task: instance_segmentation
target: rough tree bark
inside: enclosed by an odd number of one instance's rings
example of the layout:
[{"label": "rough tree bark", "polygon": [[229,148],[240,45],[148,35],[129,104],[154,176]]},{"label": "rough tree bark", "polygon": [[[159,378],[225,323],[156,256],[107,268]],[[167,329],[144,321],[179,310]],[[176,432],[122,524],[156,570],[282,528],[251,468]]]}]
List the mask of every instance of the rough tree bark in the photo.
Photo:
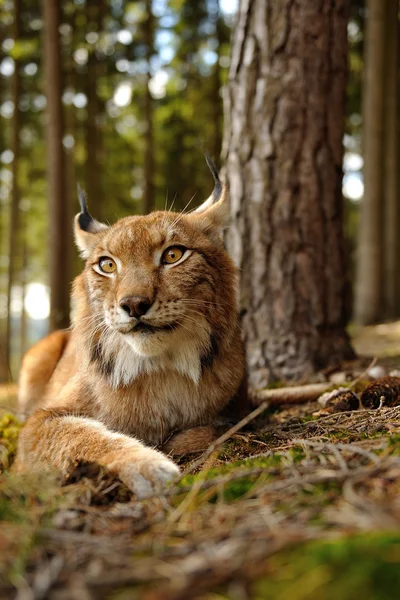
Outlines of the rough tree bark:
[{"label": "rough tree bark", "polygon": [[342,141],[344,125],[347,72],[347,28],[349,0],[314,0],[308,3],[297,0],[241,0],[234,36],[230,72],[225,97],[226,122],[223,153],[230,190],[231,224],[227,238],[228,248],[240,268],[241,302],[250,384],[259,387],[274,379],[299,379],[315,370],[354,356],[345,328],[348,315],[349,299],[342,220]]},{"label": "rough tree bark", "polygon": [[50,329],[69,327],[69,306],[71,221],[66,184],[65,157],[62,142],[64,130],[64,116],[61,98],[62,94],[62,65],[59,35],[60,13],[60,3],[53,0],[43,0],[44,31],[44,61],[45,89],[47,100],[47,139],[49,202],[49,255],[51,302]]}]

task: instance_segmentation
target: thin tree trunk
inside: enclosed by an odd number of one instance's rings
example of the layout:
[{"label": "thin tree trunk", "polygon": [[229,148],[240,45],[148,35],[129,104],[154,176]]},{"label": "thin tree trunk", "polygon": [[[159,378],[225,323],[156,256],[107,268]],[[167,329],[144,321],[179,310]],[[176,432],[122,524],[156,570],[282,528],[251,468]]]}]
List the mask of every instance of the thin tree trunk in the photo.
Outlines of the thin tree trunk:
[{"label": "thin tree trunk", "polygon": [[364,126],[363,131],[364,177],[365,190],[361,208],[361,216],[358,247],[356,284],[355,293],[355,320],[360,324],[369,324],[377,321],[382,317],[383,299],[382,287],[383,281],[382,273],[383,261],[383,199],[382,194],[383,184],[384,129],[385,41],[385,21],[388,0],[367,0],[365,72],[364,91]]},{"label": "thin tree trunk", "polygon": [[20,358],[21,360],[27,348],[28,328],[28,316],[25,308],[25,304],[27,285],[28,252],[26,238],[26,232],[25,228],[26,226],[24,223],[23,229],[22,256],[21,275],[20,279],[21,289],[21,309],[20,332]]},{"label": "thin tree trunk", "polygon": [[218,46],[217,47],[217,60],[214,69],[212,82],[213,86],[213,96],[212,100],[213,112],[213,120],[215,129],[213,154],[215,158],[220,155],[222,143],[222,127],[223,121],[221,93],[221,77],[220,56],[222,41],[221,26],[222,28],[219,0],[216,0],[215,7],[216,5],[216,37]]},{"label": "thin tree trunk", "polygon": [[[102,65],[96,57],[95,52],[95,47],[89,49],[86,83],[86,93],[88,101],[87,106],[87,114],[85,126],[86,148],[85,181],[85,188],[89,198],[96,212],[96,216],[100,221],[103,217],[103,206],[101,152],[101,137],[99,129],[99,118],[101,111],[101,102],[97,90],[97,84],[99,72]],[[98,33],[101,32],[104,15],[104,1],[100,0],[89,0],[85,8],[90,26],[90,30],[94,30]]]},{"label": "thin tree trunk", "polygon": [[349,293],[342,222],[342,197],[341,193],[345,96],[347,77],[347,28],[349,5],[348,0],[315,0],[311,2],[260,0],[241,0],[236,28],[234,33],[231,65],[225,100],[225,132],[223,153],[226,160],[232,222],[227,237],[228,248],[240,269],[241,303],[250,383],[257,388],[272,380],[290,380],[302,378],[315,370],[354,356],[345,328],[349,311]]},{"label": "thin tree trunk", "polygon": [[[13,154],[12,171],[12,179],[11,206],[9,224],[8,270],[7,285],[7,307],[5,347],[5,359],[9,368],[11,368],[11,350],[12,328],[11,302],[13,289],[15,282],[19,256],[18,255],[18,245],[19,217],[20,213],[19,206],[20,201],[19,178],[20,140],[21,114],[19,110],[19,101],[21,90],[20,61],[15,59],[14,64],[14,74],[12,80],[12,99],[14,106],[14,110],[12,122],[12,133],[11,146]],[[15,0],[14,5],[14,38],[17,42],[21,34],[21,16],[22,0]]]},{"label": "thin tree trunk", "polygon": [[[83,184],[83,180],[77,181],[77,166],[75,162],[75,148],[80,145],[80,129],[76,109],[73,105],[65,108],[65,132],[73,136],[74,142],[74,148],[65,151],[67,191],[68,201],[72,213],[75,214],[79,211],[79,206],[77,194],[77,183]],[[74,91],[78,90],[78,77],[73,56],[73,50],[76,46],[78,42],[78,36],[79,30],[77,22],[80,16],[77,10],[68,15],[68,22],[72,29],[72,34],[68,53],[70,57],[64,66],[64,79],[66,87],[71,87]],[[82,260],[78,252],[74,251],[71,257],[71,279],[75,278],[82,270]],[[100,218],[96,203],[96,218]]]},{"label": "thin tree trunk", "polygon": [[64,117],[61,99],[62,91],[62,67],[60,43],[58,30],[60,22],[60,4],[53,0],[43,0],[44,31],[44,63],[45,85],[47,101],[47,139],[49,198],[50,244],[49,252],[50,256],[50,279],[51,301],[50,329],[63,328],[68,327],[69,323],[70,248],[70,212],[67,201],[65,166],[65,158],[62,142],[64,130]]},{"label": "thin tree trunk", "polygon": [[[387,24],[385,38],[386,42],[385,63],[386,68],[384,97],[385,107],[384,112],[385,116],[384,157],[384,190],[385,207],[384,232],[382,236],[385,244],[384,277],[384,284],[385,318],[397,318],[400,313],[400,288],[399,284],[400,270],[399,266],[400,250],[399,238],[400,220],[400,174],[399,137],[400,133],[399,122],[399,90],[400,48],[399,39],[398,0],[389,0],[387,9],[386,20]],[[381,194],[381,202],[384,195]]]},{"label": "thin tree trunk", "polygon": [[97,147],[98,139],[96,121],[98,107],[96,85],[96,58],[94,53],[90,52],[88,60],[88,70],[86,78],[87,114],[85,122],[85,142],[86,150],[85,173],[85,189],[92,204],[96,209],[96,216],[100,217],[97,210],[99,202],[99,192],[101,188],[101,174],[97,159]]},{"label": "thin tree trunk", "polygon": [[146,124],[145,145],[144,170],[143,214],[147,214],[154,210],[155,202],[154,171],[154,122],[153,111],[154,113],[153,100],[149,85],[151,77],[151,64],[150,60],[154,50],[154,18],[152,10],[152,0],[146,0],[146,20],[144,24],[144,36],[146,48],[147,73],[145,87],[145,120]]}]

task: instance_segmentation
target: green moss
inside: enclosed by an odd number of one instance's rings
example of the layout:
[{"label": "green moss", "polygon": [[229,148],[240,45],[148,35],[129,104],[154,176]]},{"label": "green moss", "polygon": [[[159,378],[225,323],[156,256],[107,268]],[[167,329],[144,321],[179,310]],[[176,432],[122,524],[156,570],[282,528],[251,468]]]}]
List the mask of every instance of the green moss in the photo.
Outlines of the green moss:
[{"label": "green moss", "polygon": [[313,416],[314,415],[304,415],[306,416],[299,417],[298,420],[299,423],[306,423],[311,421],[315,421],[319,419],[318,418]]},{"label": "green moss", "polygon": [[255,468],[262,468],[269,469],[280,466],[282,455],[278,454],[274,454],[270,456],[242,459],[229,463],[225,463],[209,469],[204,474],[204,471],[195,475],[188,475],[182,478],[178,483],[178,487],[185,487],[194,485],[195,482],[199,480],[208,480],[230,474],[234,470],[241,470],[246,471]]},{"label": "green moss", "polygon": [[[272,479],[280,474],[279,468],[283,460],[288,457],[278,453],[267,456],[243,459],[233,462],[220,465],[194,475],[188,475],[184,477],[178,482],[177,486],[182,488],[191,487],[197,482],[209,481],[218,478],[226,476],[230,474],[243,474],[243,477],[233,479],[232,481],[227,481],[214,492],[213,489],[208,488],[205,493],[199,492],[197,502],[199,505],[204,501],[213,503],[221,499],[227,503],[233,502],[249,492],[259,479],[260,477],[264,479]],[[294,448],[289,451],[292,456],[293,463],[304,457],[303,451],[299,448]],[[250,471],[256,469],[265,469],[266,473],[258,472],[251,474]]]},{"label": "green moss", "polygon": [[353,439],[353,435],[347,432],[341,431],[332,431],[328,433],[330,440],[343,441],[349,441],[349,442]]},{"label": "green moss", "polygon": [[0,472],[9,467],[16,453],[18,436],[22,425],[14,415],[6,414],[0,418]]},{"label": "green moss", "polygon": [[299,446],[295,446],[291,448],[289,452],[292,457],[294,462],[297,463],[301,462],[305,457],[305,453],[303,449]]},{"label": "green moss", "polygon": [[217,501],[221,498],[225,503],[231,503],[239,499],[250,491],[254,486],[256,482],[256,478],[255,477],[251,478],[245,478],[230,482],[224,485],[223,489],[221,490],[220,494],[215,494],[209,498],[209,502],[213,503]]},{"label": "green moss", "polygon": [[320,541],[307,544],[277,554],[268,561],[265,576],[254,582],[251,586],[250,599],[255,600],[273,600],[277,598],[295,600],[315,599],[322,600],[353,600],[359,596],[366,600],[391,600],[396,597],[400,586],[400,534],[378,533],[338,539],[334,541]]},{"label": "green moss", "polygon": [[395,435],[391,436],[388,439],[388,444],[390,451],[391,454],[395,455],[399,455],[400,453],[400,434]]}]

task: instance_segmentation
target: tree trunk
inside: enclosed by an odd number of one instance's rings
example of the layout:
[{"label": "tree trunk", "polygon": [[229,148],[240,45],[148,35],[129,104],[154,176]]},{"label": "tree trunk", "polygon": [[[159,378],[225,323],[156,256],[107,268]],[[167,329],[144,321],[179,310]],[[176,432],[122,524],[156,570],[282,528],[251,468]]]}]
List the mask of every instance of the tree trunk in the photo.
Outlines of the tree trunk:
[{"label": "tree trunk", "polygon": [[[102,141],[99,129],[99,121],[102,108],[102,104],[97,91],[97,86],[98,76],[102,65],[95,54],[95,46],[89,48],[89,53],[87,67],[86,87],[87,103],[87,115],[85,125],[86,158],[85,169],[85,190],[96,214],[96,218],[101,221],[104,217],[102,181],[101,147]],[[105,10],[105,5],[103,0],[88,0],[85,9],[87,16],[90,31],[96,31],[99,35],[102,29]]]},{"label": "tree trunk", "polygon": [[151,77],[151,65],[150,61],[154,50],[154,18],[152,10],[152,0],[146,0],[146,20],[144,24],[144,37],[146,49],[147,73],[145,87],[145,120],[146,124],[145,145],[144,170],[144,184],[143,207],[143,213],[147,214],[154,210],[155,203],[154,168],[154,136],[153,99],[150,90],[149,85]]},{"label": "tree trunk", "polygon": [[216,14],[215,21],[217,46],[217,54],[218,58],[215,65],[212,77],[212,93],[213,120],[215,130],[213,144],[213,155],[216,159],[221,152],[222,138],[222,126],[223,122],[221,94],[221,72],[220,61],[222,41],[222,18],[220,10],[219,0],[216,0],[215,4]]},{"label": "tree trunk", "polygon": [[[64,125],[66,133],[72,135],[74,142],[74,147],[65,151],[66,186],[68,201],[73,216],[79,211],[79,206],[77,192],[77,184],[83,185],[81,176],[78,181],[77,175],[80,165],[76,164],[75,160],[76,148],[81,144],[80,135],[80,123],[78,120],[77,111],[74,105],[64,108]],[[65,87],[69,87],[75,90],[80,89],[73,53],[79,42],[79,35],[80,31],[78,24],[81,12],[75,11],[66,16],[67,22],[72,28],[72,34],[68,50],[69,58],[63,66],[63,72]],[[78,252],[73,251],[71,258],[71,280],[81,273],[82,269],[82,259]],[[93,207],[97,219],[101,220],[99,208],[97,201]],[[88,183],[84,179],[84,185]],[[91,205],[91,197],[89,201]]]},{"label": "tree trunk", "polygon": [[256,388],[276,379],[294,380],[308,375],[313,371],[354,356],[345,328],[349,311],[349,289],[346,273],[346,257],[342,225],[342,197],[341,192],[345,96],[347,77],[347,28],[349,5],[348,0],[315,0],[311,2],[296,0],[241,0],[233,42],[231,66],[225,98],[226,121],[223,153],[226,161],[232,221],[227,238],[228,247],[240,270],[241,304],[250,382]]},{"label": "tree trunk", "polygon": [[[18,106],[20,97],[21,89],[20,60],[15,60],[14,65],[14,74],[12,80],[12,99],[14,106],[14,111],[12,121],[12,134],[11,145],[13,153],[12,172],[12,181],[11,204],[9,224],[8,268],[7,287],[7,309],[6,324],[5,347],[5,359],[9,368],[11,368],[11,351],[12,323],[11,306],[12,290],[14,286],[17,269],[18,259],[18,244],[19,218],[20,212],[19,205],[20,201],[19,178],[20,142],[21,113]],[[14,5],[14,38],[17,42],[21,33],[21,0],[15,0]]]},{"label": "tree trunk", "polygon": [[71,228],[70,212],[67,200],[64,152],[62,142],[64,130],[64,117],[61,99],[62,93],[62,67],[59,35],[60,13],[60,4],[53,0],[43,0],[44,31],[44,63],[45,85],[47,101],[47,142],[48,164],[49,196],[50,246],[50,279],[51,301],[50,329],[69,327],[70,250]]},{"label": "tree trunk", "polygon": [[28,335],[28,316],[25,308],[25,304],[28,280],[27,278],[28,262],[28,250],[26,236],[27,236],[26,229],[26,216],[21,229],[23,229],[22,252],[22,259],[20,280],[21,290],[21,308],[20,331],[20,359],[21,361],[27,349]]},{"label": "tree trunk", "polygon": [[377,321],[381,318],[383,296],[382,292],[383,242],[383,199],[382,195],[384,139],[384,98],[385,70],[384,66],[385,52],[385,19],[388,0],[367,0],[365,71],[364,90],[363,94],[364,106],[363,150],[364,154],[364,181],[365,189],[362,203],[360,227],[358,244],[357,271],[355,294],[355,320],[360,324],[369,324]]},{"label": "tree trunk", "polygon": [[[400,270],[399,266],[400,246],[398,238],[398,234],[400,227],[400,174],[399,137],[400,133],[399,122],[399,73],[400,65],[399,54],[400,48],[399,39],[398,0],[389,0],[386,15],[386,31],[385,35],[386,47],[384,64],[386,68],[384,97],[385,106],[384,111],[385,118],[384,123],[385,128],[384,143],[384,197],[385,201],[384,224],[384,230],[381,234],[384,244],[384,317],[389,318],[397,318],[400,313],[400,288],[399,284]],[[383,194],[377,200],[382,204]]]}]

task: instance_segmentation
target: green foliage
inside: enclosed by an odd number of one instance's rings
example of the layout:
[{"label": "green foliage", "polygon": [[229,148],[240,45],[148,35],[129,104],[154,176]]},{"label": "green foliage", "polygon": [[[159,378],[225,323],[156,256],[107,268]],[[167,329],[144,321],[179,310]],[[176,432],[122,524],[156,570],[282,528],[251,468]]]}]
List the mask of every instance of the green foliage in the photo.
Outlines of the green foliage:
[{"label": "green foliage", "polygon": [[0,419],[0,472],[9,467],[16,453],[18,436],[22,424],[11,414],[4,414]]},{"label": "green foliage", "polygon": [[[286,454],[274,453],[270,455],[238,460],[229,460],[230,446],[234,456],[234,441],[226,443],[221,453],[224,457],[225,462],[194,475],[187,475],[180,480],[177,486],[183,488],[192,487],[204,481],[212,482],[214,479],[226,477],[225,483],[216,482],[216,491],[211,493],[206,492],[202,497],[207,501],[213,503],[220,499],[227,503],[231,503],[248,493],[259,480],[273,479],[280,476],[280,465],[294,464],[304,459],[305,454],[302,448],[296,446],[291,448]],[[233,474],[232,480],[228,477]]]},{"label": "green foliage", "polygon": [[39,39],[30,38],[32,39],[21,39],[16,41],[9,54],[14,60],[25,61],[32,58],[32,55],[36,55],[39,49]]},{"label": "green foliage", "polygon": [[388,440],[388,444],[390,451],[391,454],[396,455],[400,455],[400,434],[390,436]]},{"label": "green foliage", "polygon": [[319,541],[300,546],[280,553],[268,560],[265,575],[251,585],[250,599],[255,600],[272,600],[288,598],[292,600],[302,600],[318,598],[318,600],[352,600],[357,597],[361,597],[365,600],[392,600],[400,586],[400,535],[396,533],[376,533],[328,541]]}]

